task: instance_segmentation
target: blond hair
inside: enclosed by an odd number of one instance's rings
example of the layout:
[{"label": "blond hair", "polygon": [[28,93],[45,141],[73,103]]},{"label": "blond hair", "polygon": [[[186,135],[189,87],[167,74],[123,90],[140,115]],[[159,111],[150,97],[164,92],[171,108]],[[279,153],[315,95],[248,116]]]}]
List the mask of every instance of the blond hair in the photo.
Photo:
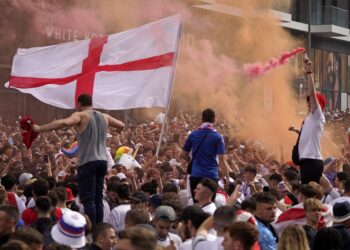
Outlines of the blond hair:
[{"label": "blond hair", "polygon": [[320,210],[323,208],[323,205],[321,201],[315,198],[310,198],[306,200],[305,200],[303,204],[304,208],[305,211],[309,211]]},{"label": "blond hair", "polygon": [[319,199],[317,200],[321,200],[322,199],[324,195],[322,186],[317,183],[313,181],[312,181],[308,183],[310,186],[314,188],[316,193],[314,198]]},{"label": "blond hair", "polygon": [[282,233],[281,237],[278,244],[278,250],[310,250],[309,246],[305,231],[304,230],[300,225],[294,224],[289,224]]}]

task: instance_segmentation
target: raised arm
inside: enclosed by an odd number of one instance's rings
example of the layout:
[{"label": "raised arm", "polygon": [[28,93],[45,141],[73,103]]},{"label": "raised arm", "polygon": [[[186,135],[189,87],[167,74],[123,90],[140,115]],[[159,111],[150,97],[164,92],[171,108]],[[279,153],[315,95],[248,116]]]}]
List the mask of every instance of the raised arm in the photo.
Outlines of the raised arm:
[{"label": "raised arm", "polygon": [[33,125],[33,127],[32,127],[34,132],[42,132],[57,129],[63,128],[64,127],[77,125],[79,124],[81,120],[81,116],[79,112],[74,112],[70,117],[63,119],[56,120],[50,123],[44,125],[38,126],[40,125]]},{"label": "raised arm", "polygon": [[317,109],[319,105],[316,96],[316,91],[314,81],[314,79],[312,67],[312,63],[310,59],[308,57],[306,53],[304,53],[304,58],[305,68],[307,76],[308,86],[308,95],[310,98],[311,112],[313,112]]},{"label": "raised arm", "polygon": [[108,125],[112,127],[117,128],[118,132],[121,132],[125,127],[124,123],[117,119],[116,119],[111,116],[107,114],[104,114],[108,122]]},{"label": "raised arm", "polygon": [[228,173],[233,171],[231,169],[227,162],[227,156],[224,154],[220,154],[219,157],[219,166],[220,166],[222,171],[224,172],[222,173],[227,173],[228,175]]}]

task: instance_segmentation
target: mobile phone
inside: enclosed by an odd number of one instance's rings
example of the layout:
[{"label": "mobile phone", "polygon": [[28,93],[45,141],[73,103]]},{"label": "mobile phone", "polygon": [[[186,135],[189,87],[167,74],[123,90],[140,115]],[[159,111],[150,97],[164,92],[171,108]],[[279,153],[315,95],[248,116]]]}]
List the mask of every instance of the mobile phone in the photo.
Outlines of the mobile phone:
[{"label": "mobile phone", "polygon": [[44,158],[45,163],[49,163],[49,158],[47,154],[46,155],[45,153]]},{"label": "mobile phone", "polygon": [[278,185],[278,187],[280,191],[281,192],[285,191],[285,184],[282,180]]}]

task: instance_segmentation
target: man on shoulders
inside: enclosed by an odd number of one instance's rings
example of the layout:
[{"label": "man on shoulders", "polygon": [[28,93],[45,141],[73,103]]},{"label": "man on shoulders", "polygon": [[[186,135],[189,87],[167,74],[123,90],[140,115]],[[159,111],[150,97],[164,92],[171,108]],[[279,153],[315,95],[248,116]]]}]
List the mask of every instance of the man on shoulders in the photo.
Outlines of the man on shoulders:
[{"label": "man on shoulders", "polygon": [[104,177],[107,172],[107,165],[108,159],[106,143],[107,139],[107,130],[108,126],[116,127],[120,131],[124,129],[124,124],[120,121],[106,114],[93,110],[92,105],[92,97],[87,94],[81,94],[77,100],[77,108],[78,112],[74,112],[70,117],[63,119],[56,120],[50,123],[40,126],[34,124],[32,128],[34,132],[41,132],[63,128],[64,127],[75,126],[77,133],[79,147],[78,154],[79,158],[78,177],[78,190],[80,199],[84,207],[84,211],[89,217],[93,226],[103,221],[103,189]]},{"label": "man on shoulders", "polygon": [[321,147],[320,143],[324,128],[325,122],[325,117],[323,113],[326,103],[324,96],[316,92],[312,68],[312,63],[305,53],[305,66],[308,84],[308,97],[307,95],[308,114],[304,121],[300,131],[297,130],[291,127],[290,130],[295,131],[300,134],[298,146],[298,151],[300,163],[299,164],[300,168],[301,182],[303,184],[307,184],[311,181],[319,182],[322,175],[324,166],[323,163],[323,159],[321,153]]},{"label": "man on shoulders", "polygon": [[219,178],[218,171],[220,166],[225,174],[227,175],[230,168],[227,163],[225,156],[225,147],[223,137],[214,129],[213,124],[215,121],[215,111],[209,108],[202,111],[202,122],[201,126],[190,134],[185,143],[183,149],[183,156],[189,160],[189,153],[192,153],[192,168],[187,170],[190,177],[190,185],[192,197],[194,197],[194,191],[200,181],[204,178],[209,178],[217,182]]}]

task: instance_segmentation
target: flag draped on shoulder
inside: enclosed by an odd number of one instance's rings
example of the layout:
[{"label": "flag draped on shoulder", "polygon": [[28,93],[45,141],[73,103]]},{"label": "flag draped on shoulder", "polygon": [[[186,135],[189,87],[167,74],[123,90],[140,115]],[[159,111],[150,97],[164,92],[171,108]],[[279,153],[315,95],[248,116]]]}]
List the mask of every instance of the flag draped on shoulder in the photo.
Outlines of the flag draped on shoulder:
[{"label": "flag draped on shoulder", "polygon": [[85,93],[93,96],[93,107],[112,110],[119,109],[126,109],[142,107],[165,107],[168,101],[179,43],[182,30],[182,13],[126,31],[104,37],[100,37],[89,40],[77,41],[50,46],[25,49],[19,49],[14,57],[10,79],[6,86],[32,95],[43,102],[60,108],[71,109],[75,108],[77,96]]},{"label": "flag draped on shoulder", "polygon": [[[292,223],[292,224],[296,224],[305,225],[306,223],[305,211],[302,203],[300,203],[284,211],[278,218],[276,222],[274,222],[273,226],[274,226],[278,234],[281,234],[286,227]],[[327,227],[332,226],[333,220],[332,206],[328,204],[323,204],[323,207],[321,211],[321,216],[320,220],[317,225],[318,229],[327,226]]]}]

